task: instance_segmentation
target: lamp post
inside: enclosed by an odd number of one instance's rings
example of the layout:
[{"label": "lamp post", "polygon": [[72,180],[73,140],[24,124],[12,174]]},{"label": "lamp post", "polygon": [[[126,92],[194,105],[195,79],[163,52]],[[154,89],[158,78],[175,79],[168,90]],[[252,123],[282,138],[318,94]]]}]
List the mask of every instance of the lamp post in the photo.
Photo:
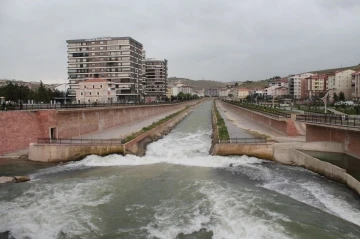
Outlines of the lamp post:
[{"label": "lamp post", "polygon": [[328,101],[327,103],[327,98],[330,92],[331,91],[334,89],[330,89],[330,91],[329,89],[323,98],[321,98],[324,103],[325,113],[326,115],[327,111],[327,105]]}]

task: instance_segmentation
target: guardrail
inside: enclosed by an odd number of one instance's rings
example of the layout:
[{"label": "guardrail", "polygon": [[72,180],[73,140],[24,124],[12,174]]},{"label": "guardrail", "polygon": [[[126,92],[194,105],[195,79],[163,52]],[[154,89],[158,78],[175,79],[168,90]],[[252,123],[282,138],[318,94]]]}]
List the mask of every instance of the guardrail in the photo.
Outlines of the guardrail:
[{"label": "guardrail", "polygon": [[49,138],[38,138],[37,143],[40,144],[51,144],[70,145],[75,145],[88,146],[107,145],[111,146],[114,145],[122,145],[122,139],[83,139],[63,138],[59,138],[55,139]]},{"label": "guardrail", "polygon": [[297,115],[296,118],[297,121],[301,121],[306,122],[320,124],[332,125],[350,127],[354,127],[359,128],[360,126],[360,118],[352,117],[350,117],[346,115],[317,115],[311,114],[313,115]]},{"label": "guardrail", "polygon": [[84,108],[89,108],[110,107],[119,107],[123,106],[144,105],[156,105],[173,104],[190,101],[192,100],[185,100],[183,101],[162,102],[154,103],[146,103],[142,102],[130,103],[102,103],[80,104],[28,104],[18,105],[20,104],[12,105],[0,105],[0,111],[26,110],[37,110],[58,109],[63,109]]},{"label": "guardrail", "polygon": [[266,138],[231,138],[228,140],[219,140],[219,143],[222,144],[255,144],[267,144],[268,142]]},{"label": "guardrail", "polygon": [[228,101],[224,101],[224,102],[232,104],[236,106],[254,111],[271,116],[271,117],[280,118],[291,118],[291,114],[282,112],[278,112],[272,109],[272,108],[267,107],[264,109],[268,109],[269,110],[264,110],[263,106],[249,105],[242,104],[238,102]]}]

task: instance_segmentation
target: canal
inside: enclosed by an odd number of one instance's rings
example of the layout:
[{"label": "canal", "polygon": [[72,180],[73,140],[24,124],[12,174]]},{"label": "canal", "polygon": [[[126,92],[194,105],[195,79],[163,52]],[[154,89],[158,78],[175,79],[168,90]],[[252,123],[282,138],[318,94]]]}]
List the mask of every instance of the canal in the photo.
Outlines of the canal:
[{"label": "canal", "polygon": [[327,179],[302,168],[286,166],[246,156],[231,157],[209,156],[209,150],[211,142],[211,102],[207,101],[197,108],[170,133],[162,139],[149,145],[145,157],[113,155],[104,157],[89,156],[80,161],[45,168],[31,169],[32,182],[19,184],[8,184],[0,186],[0,232],[9,231],[14,238],[177,238],[277,238],[360,238],[360,197],[342,184]]}]

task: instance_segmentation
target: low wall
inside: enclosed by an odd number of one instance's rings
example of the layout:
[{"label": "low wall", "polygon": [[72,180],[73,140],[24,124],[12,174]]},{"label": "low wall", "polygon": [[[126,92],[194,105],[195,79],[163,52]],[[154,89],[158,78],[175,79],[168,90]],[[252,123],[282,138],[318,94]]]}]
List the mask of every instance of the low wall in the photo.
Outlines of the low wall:
[{"label": "low wall", "polygon": [[343,143],[345,152],[360,157],[360,129],[343,127],[334,126],[326,125],[318,125],[314,124],[306,123],[306,141],[309,142],[323,141],[336,142]]},{"label": "low wall", "polygon": [[280,118],[281,119],[274,118],[265,114],[263,114],[233,105],[229,103],[224,102],[220,102],[228,108],[230,108],[235,112],[237,112],[243,115],[245,115],[260,123],[265,125],[286,135],[291,136],[296,136],[300,135],[297,129],[293,120],[292,119]]},{"label": "low wall", "polygon": [[215,111],[215,103],[213,100],[212,114],[211,112],[212,130],[212,142],[211,147],[209,152],[211,155],[215,155],[214,153],[214,149],[215,145],[219,143],[219,136],[217,124],[217,119]]},{"label": "low wall", "polygon": [[56,136],[60,138],[69,138],[107,129],[112,127],[146,118],[163,113],[175,110],[180,110],[188,105],[192,105],[200,101],[191,101],[182,103],[142,106],[130,106],[102,108],[67,109],[28,111],[12,111],[0,112],[0,154],[6,153],[27,148],[29,144],[37,141],[37,138],[46,138],[50,137],[50,128],[56,128]]},{"label": "low wall", "polygon": [[344,183],[354,190],[360,195],[360,182],[358,181],[350,175],[346,173],[346,170],[327,162],[322,161],[318,159],[306,154],[295,149],[291,149],[291,156],[294,162],[298,165],[320,174],[334,180]]},{"label": "low wall", "polygon": [[255,145],[247,144],[234,144],[228,143],[230,144],[215,144],[212,151],[212,155],[219,155],[223,156],[236,155],[245,155],[259,158],[264,159],[273,160],[273,150],[272,145],[268,144],[257,144],[259,145],[253,144]]},{"label": "low wall", "polygon": [[85,156],[94,154],[95,155],[105,156],[111,154],[124,154],[124,145],[111,146],[107,145],[101,146],[89,146],[67,145],[51,144],[47,145],[39,144],[30,144],[29,150],[29,154],[28,158],[32,161],[49,162],[56,162],[71,161],[80,159],[85,157]]},{"label": "low wall", "polygon": [[199,106],[202,102],[200,102],[195,105],[181,113],[173,118],[154,128],[142,134],[125,144],[125,153],[128,154],[132,154],[136,155],[141,156],[145,155],[146,150],[146,146],[150,143],[155,141],[159,139],[170,132],[174,127],[190,113],[194,108]]}]

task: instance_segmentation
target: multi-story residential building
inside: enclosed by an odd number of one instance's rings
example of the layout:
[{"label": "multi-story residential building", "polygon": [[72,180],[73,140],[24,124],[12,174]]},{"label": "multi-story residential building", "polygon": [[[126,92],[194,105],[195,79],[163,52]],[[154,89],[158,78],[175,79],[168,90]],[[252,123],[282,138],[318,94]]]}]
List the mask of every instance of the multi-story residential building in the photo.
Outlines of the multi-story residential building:
[{"label": "multi-story residential building", "polygon": [[163,99],[166,95],[167,88],[168,66],[168,62],[166,59],[162,60],[154,59],[150,58],[152,59],[145,59],[145,69],[146,83],[145,87],[144,92],[145,97],[151,100],[151,101]]},{"label": "multi-story residential building", "polygon": [[360,99],[360,71],[358,71],[352,74],[352,99],[356,101],[359,101]]},{"label": "multi-story residential building", "polygon": [[116,101],[120,102],[141,100],[143,77],[142,55],[143,45],[137,41],[130,37],[105,37],[101,38],[68,40],[67,41],[68,65],[69,92],[69,96],[76,97],[76,90],[81,88],[79,82],[94,78],[101,78],[111,82],[114,85],[116,94]]},{"label": "multi-story residential building", "polygon": [[329,90],[333,90],[333,93],[335,93],[338,95],[342,92],[343,92],[346,100],[351,99],[352,97],[352,74],[356,72],[352,70],[345,70],[343,71],[334,72],[336,73],[333,75],[329,75],[328,77],[326,89]]},{"label": "multi-story residential building", "polygon": [[116,102],[117,98],[116,91],[116,87],[114,83],[110,81],[103,79],[97,78],[93,78],[95,79],[90,79],[82,81],[79,82],[79,87],[76,91],[76,102],[79,103],[111,103]]},{"label": "multi-story residential building", "polygon": [[245,88],[235,88],[233,91],[234,95],[234,97],[233,95],[234,100],[238,100],[245,99],[249,94],[249,90]]},{"label": "multi-story residential building", "polygon": [[218,94],[218,89],[214,89],[210,88],[211,89],[205,89],[205,93],[204,91],[205,96],[216,97],[218,97],[219,93]]},{"label": "multi-story residential building", "polygon": [[269,87],[264,90],[265,93],[268,98],[275,98],[281,96],[285,96],[289,94],[288,89],[287,87],[274,85],[274,86]]},{"label": "multi-story residential building", "polygon": [[268,85],[269,87],[274,86],[279,86],[288,87],[288,78],[279,78],[281,79],[276,79],[269,81]]},{"label": "multi-story residential building", "polygon": [[180,90],[181,87],[176,86],[172,86],[172,94],[173,96],[177,96],[181,91]]},{"label": "multi-story residential building", "polygon": [[169,99],[171,99],[171,97],[173,94],[172,87],[169,87],[168,85],[166,93],[166,97]]},{"label": "multi-story residential building", "polygon": [[196,90],[198,91],[194,91],[194,95],[198,95],[200,97],[204,97],[204,90]]},{"label": "multi-story residential building", "polygon": [[307,78],[305,83],[304,88],[302,91],[302,98],[305,99],[316,97],[321,97],[326,94],[326,89],[328,76],[325,74],[321,74],[317,75],[313,75]]},{"label": "multi-story residential building", "polygon": [[193,95],[193,87],[185,85],[181,85],[179,90],[181,90],[179,91],[185,94],[188,94]]},{"label": "multi-story residential building", "polygon": [[218,91],[219,97],[222,98],[227,98],[229,94],[230,90],[231,89],[225,88],[219,88]]},{"label": "multi-story residential building", "polygon": [[289,76],[288,79],[289,91],[289,95],[295,99],[301,99],[302,95],[301,90],[301,83],[302,79],[305,79],[315,74],[311,73],[302,73],[304,74],[300,74]]}]

